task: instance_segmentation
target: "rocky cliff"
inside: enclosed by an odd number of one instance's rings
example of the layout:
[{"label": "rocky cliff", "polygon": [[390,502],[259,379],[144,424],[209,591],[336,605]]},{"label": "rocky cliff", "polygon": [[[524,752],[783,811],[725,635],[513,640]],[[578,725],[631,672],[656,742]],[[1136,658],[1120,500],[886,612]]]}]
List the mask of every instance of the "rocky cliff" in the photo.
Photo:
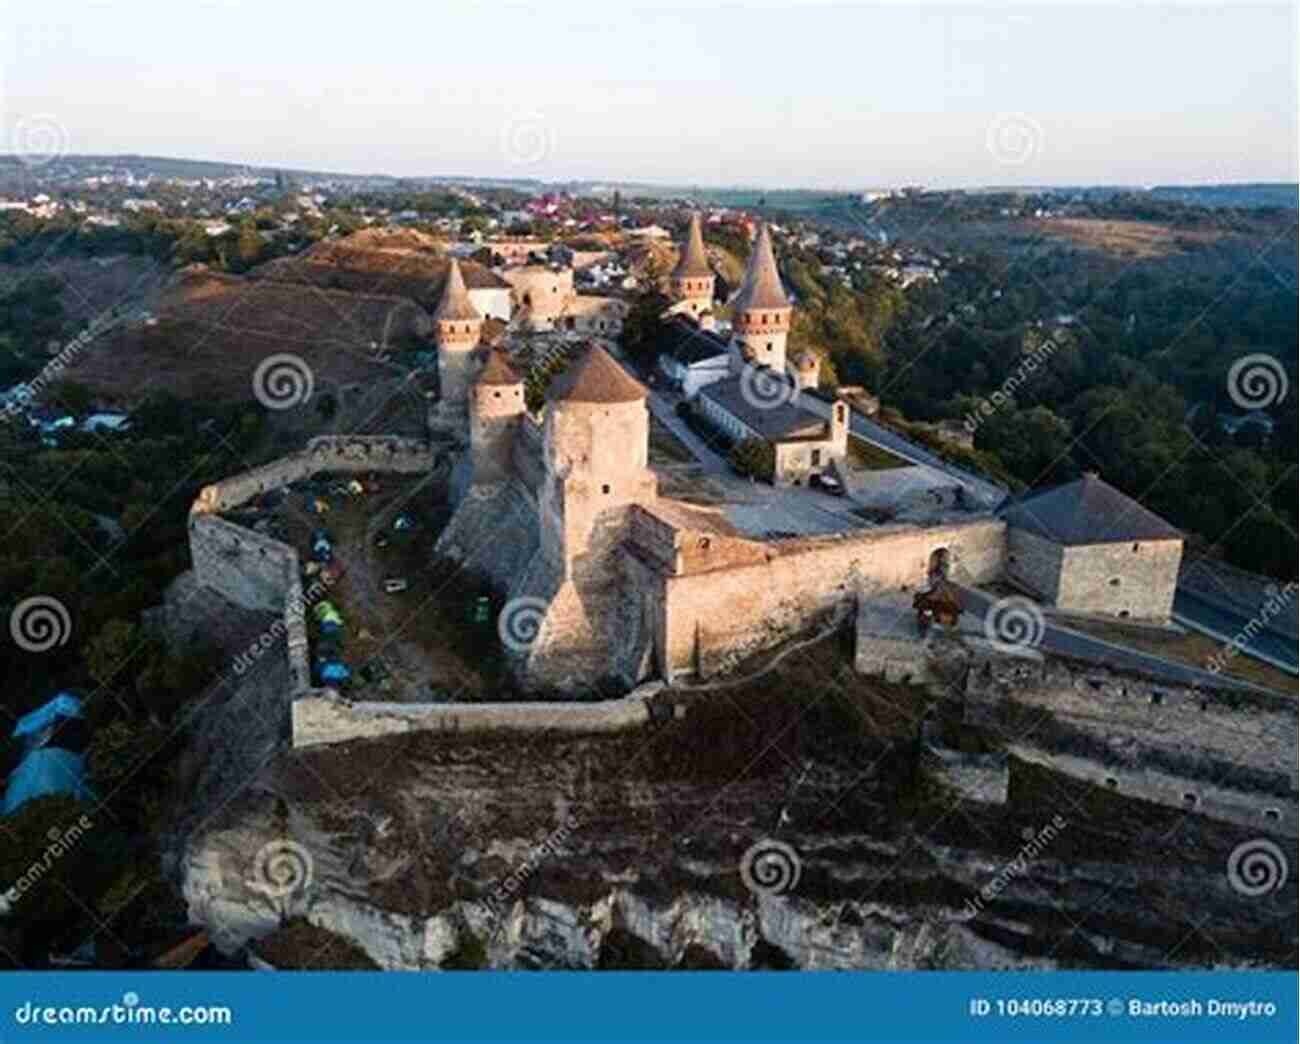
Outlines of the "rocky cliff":
[{"label": "rocky cliff", "polygon": [[[199,801],[177,830],[177,868],[193,920],[207,925],[227,953],[297,917],[352,941],[383,968],[798,967],[901,968],[1285,966],[1296,959],[1294,888],[1244,892],[1228,870],[1233,851],[1266,835],[1088,785],[1012,757],[1008,803],[997,807],[958,799],[919,770],[916,739],[931,693],[854,676],[825,644],[789,659],[777,672],[747,687],[694,697],[665,692],[657,719],[638,731],[602,737],[408,735],[294,752],[266,740],[210,745]],[[301,953],[299,967],[329,966],[321,954]],[[1275,837],[1294,867],[1294,843]]]}]

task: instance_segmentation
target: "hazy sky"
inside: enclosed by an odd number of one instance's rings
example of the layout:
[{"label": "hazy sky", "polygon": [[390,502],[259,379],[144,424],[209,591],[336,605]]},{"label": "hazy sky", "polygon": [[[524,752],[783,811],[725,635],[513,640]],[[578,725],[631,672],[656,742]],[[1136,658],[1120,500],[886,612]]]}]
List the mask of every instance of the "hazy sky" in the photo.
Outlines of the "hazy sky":
[{"label": "hazy sky", "polygon": [[131,152],[355,172],[637,179],[677,183],[828,186],[1198,182],[1297,179],[1296,13],[1293,7],[1094,4],[1083,6],[745,4],[630,7],[611,0],[593,4],[546,0],[533,6],[380,0],[339,4],[290,0],[9,0],[3,49],[3,115],[8,145],[56,135],[75,153]]}]

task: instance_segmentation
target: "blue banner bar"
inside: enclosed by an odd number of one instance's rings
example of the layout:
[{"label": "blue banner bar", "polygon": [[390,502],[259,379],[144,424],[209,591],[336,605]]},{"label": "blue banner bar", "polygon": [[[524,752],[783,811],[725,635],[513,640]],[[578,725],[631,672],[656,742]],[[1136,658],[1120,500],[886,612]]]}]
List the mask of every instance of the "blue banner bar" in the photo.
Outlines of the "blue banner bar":
[{"label": "blue banner bar", "polygon": [[792,1041],[1007,1042],[1103,1041],[1107,1044],[1241,1040],[1255,1044],[1294,1043],[1298,1038],[1296,973],[951,973],[937,972],[709,973],[15,973],[0,976],[0,1041],[239,1041],[447,1041],[788,1040]]}]

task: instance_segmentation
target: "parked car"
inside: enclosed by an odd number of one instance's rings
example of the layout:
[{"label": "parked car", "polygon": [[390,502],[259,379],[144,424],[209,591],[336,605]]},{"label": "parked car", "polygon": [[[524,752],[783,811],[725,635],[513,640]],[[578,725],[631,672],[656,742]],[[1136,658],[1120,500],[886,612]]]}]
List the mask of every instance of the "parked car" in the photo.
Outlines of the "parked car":
[{"label": "parked car", "polygon": [[838,478],[826,473],[813,473],[809,479],[809,488],[817,489],[834,496],[845,496],[845,488]]},{"label": "parked car", "polygon": [[404,578],[389,578],[384,581],[383,587],[385,592],[390,594],[402,592],[406,590],[408,586],[408,581]]}]

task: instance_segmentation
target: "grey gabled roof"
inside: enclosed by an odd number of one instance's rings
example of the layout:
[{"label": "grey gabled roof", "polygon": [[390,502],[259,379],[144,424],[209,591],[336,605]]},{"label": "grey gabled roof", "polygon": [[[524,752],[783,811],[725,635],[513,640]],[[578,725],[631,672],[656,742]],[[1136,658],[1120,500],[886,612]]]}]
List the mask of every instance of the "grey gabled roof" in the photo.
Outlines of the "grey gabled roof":
[{"label": "grey gabled roof", "polygon": [[1081,545],[1135,541],[1182,539],[1183,534],[1159,516],[1093,474],[1089,474],[1079,479],[1019,498],[1004,505],[998,512],[1009,526],[1035,534],[1062,545]]},{"label": "grey gabled roof", "polygon": [[[705,385],[698,394],[709,399],[738,420],[770,441],[782,441],[787,439],[816,436],[825,430],[826,423],[821,417],[790,401],[783,401],[778,404],[755,405],[756,396],[752,390],[753,377],[744,374]],[[773,372],[770,377],[774,380],[788,380],[787,376]]]},{"label": "grey gabled roof", "polygon": [[703,329],[686,317],[677,314],[663,324],[662,332],[657,345],[657,354],[670,356],[679,363],[687,366],[720,356],[729,355],[729,342],[714,331]]}]

